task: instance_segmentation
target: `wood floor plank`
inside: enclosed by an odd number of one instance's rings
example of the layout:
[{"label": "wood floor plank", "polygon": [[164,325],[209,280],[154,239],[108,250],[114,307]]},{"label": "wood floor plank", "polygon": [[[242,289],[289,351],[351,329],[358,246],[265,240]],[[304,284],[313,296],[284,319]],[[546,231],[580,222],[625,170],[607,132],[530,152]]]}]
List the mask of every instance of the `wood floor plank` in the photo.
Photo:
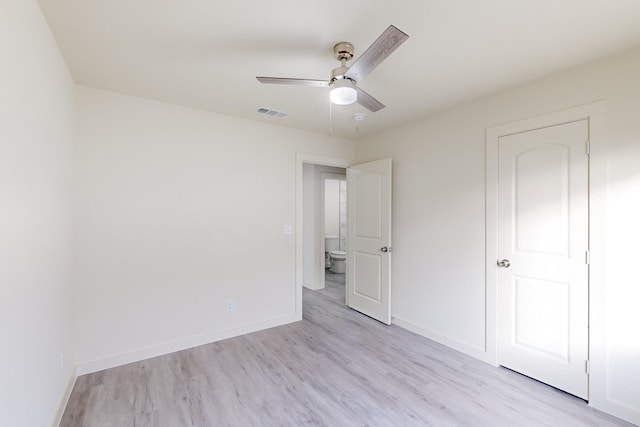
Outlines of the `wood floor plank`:
[{"label": "wood floor plank", "polygon": [[304,290],[304,313],[302,321],[79,377],[61,422],[62,427],[191,426],[381,426],[492,426],[628,427],[632,425],[588,407],[582,400],[505,369],[496,368],[398,327],[384,325],[344,306],[344,277],[327,272],[327,286],[321,291]]}]

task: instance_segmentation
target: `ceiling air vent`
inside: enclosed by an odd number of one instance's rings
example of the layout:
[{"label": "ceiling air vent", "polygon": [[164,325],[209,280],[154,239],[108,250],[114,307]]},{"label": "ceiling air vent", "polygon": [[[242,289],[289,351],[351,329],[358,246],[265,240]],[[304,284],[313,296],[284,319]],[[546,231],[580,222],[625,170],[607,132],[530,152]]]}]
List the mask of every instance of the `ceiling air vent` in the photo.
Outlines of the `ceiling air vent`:
[{"label": "ceiling air vent", "polygon": [[282,118],[286,117],[289,114],[287,113],[276,110],[262,107],[258,107],[256,111],[256,113],[263,115],[275,117]]}]

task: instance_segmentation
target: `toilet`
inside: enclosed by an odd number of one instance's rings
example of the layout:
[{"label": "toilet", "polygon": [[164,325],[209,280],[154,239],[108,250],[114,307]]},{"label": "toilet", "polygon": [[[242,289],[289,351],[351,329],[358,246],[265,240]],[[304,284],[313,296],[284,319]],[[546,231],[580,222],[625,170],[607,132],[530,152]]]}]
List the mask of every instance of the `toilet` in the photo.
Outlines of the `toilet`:
[{"label": "toilet", "polygon": [[329,268],[331,272],[338,273],[346,273],[346,252],[337,250],[335,251],[329,251],[329,255],[331,262],[331,267]]},{"label": "toilet", "polygon": [[329,270],[335,273],[346,273],[346,251],[339,251],[339,240],[338,236],[332,235],[326,235],[325,238],[325,258],[328,262]]}]

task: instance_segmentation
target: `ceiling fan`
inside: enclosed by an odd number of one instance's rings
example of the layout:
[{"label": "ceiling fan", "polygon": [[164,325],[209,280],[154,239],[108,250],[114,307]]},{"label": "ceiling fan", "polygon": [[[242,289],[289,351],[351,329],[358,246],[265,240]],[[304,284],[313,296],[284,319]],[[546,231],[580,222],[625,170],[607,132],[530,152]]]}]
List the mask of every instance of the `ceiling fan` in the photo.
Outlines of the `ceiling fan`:
[{"label": "ceiling fan", "polygon": [[410,37],[391,24],[378,38],[349,68],[345,63],[353,58],[354,46],[347,42],[339,42],[333,47],[335,57],[341,62],[341,66],[332,70],[330,80],[319,80],[271,77],[256,77],[260,83],[310,86],[330,88],[330,100],[333,104],[346,105],[356,102],[374,113],[386,106],[356,85],[404,42]]}]

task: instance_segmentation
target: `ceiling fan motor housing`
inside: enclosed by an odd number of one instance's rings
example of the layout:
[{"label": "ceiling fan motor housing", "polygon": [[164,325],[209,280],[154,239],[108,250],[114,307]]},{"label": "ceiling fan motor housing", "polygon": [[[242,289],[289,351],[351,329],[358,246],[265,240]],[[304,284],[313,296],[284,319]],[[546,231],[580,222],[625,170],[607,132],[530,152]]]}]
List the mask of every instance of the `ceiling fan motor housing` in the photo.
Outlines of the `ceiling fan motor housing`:
[{"label": "ceiling fan motor housing", "polygon": [[354,55],[354,47],[351,43],[345,42],[338,42],[334,47],[334,55],[337,60],[341,61],[343,60],[348,61],[352,59]]},{"label": "ceiling fan motor housing", "polygon": [[345,75],[349,68],[345,66],[339,66],[341,67],[334,68],[331,73],[331,77],[330,80],[331,82],[342,79],[348,79],[352,81],[354,80],[352,79],[351,79],[345,76]]}]

